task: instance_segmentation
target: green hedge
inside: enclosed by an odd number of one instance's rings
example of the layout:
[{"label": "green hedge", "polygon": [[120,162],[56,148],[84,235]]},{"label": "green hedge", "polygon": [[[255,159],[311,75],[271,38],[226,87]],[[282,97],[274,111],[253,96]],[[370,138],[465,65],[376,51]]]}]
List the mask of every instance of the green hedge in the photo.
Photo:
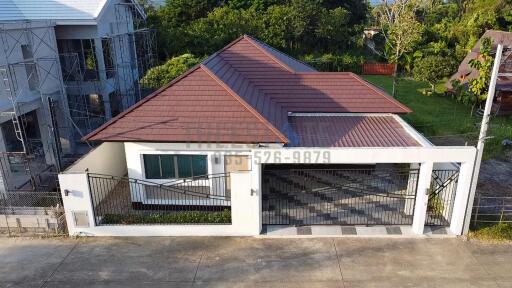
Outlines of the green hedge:
[{"label": "green hedge", "polygon": [[178,212],[171,214],[148,214],[144,215],[132,214],[106,214],[102,220],[102,224],[106,225],[111,224],[131,225],[138,224],[174,224],[172,223],[181,224],[227,224],[231,223],[231,210],[226,209],[218,212],[214,212],[192,211],[194,212],[186,211]]}]

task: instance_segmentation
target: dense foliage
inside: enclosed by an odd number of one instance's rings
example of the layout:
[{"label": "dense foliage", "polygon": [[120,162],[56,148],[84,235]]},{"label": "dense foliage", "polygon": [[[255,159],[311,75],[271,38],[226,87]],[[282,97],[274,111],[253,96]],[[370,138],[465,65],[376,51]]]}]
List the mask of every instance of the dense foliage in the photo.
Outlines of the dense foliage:
[{"label": "dense foliage", "polygon": [[189,52],[195,55],[208,55],[221,48],[237,37],[245,33],[260,39],[277,48],[297,56],[303,54],[322,54],[326,52],[336,54],[361,47],[361,40],[362,30],[369,14],[369,6],[366,1],[360,0],[334,1],[336,0],[228,0],[221,1],[204,0],[168,0],[162,7],[148,9],[149,21],[150,26],[157,29],[158,35],[160,56],[162,60]]},{"label": "dense foliage", "polygon": [[[367,0],[167,0],[163,6],[147,7],[149,27],[157,29],[159,57],[162,63],[173,57],[189,53],[202,57],[218,50],[242,34],[249,34],[324,71],[347,71],[359,72],[361,63],[370,61],[397,62],[401,75],[413,76],[415,65],[424,65],[415,71],[424,70],[426,63],[442,58],[454,60],[444,64],[441,72],[435,78],[447,76],[455,71],[458,64],[487,29],[512,31],[512,0],[405,0],[385,1],[392,4],[377,4],[371,8]],[[373,40],[375,47],[366,50],[362,35],[363,27],[378,27],[380,31]]]}]

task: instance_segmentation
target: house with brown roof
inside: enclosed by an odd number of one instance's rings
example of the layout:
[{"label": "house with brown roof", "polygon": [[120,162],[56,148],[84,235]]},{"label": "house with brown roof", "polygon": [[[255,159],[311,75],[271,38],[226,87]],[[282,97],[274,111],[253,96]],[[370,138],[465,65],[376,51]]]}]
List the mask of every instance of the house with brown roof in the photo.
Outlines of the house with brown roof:
[{"label": "house with brown roof", "polygon": [[366,233],[405,234],[443,233],[449,235],[462,235],[469,196],[469,186],[475,151],[474,147],[435,147],[399,116],[413,111],[379,88],[350,72],[321,72],[245,34],[179,77],[84,137],[84,141],[104,143],[59,175],[70,234],[103,235],[248,235],[291,233],[320,234],[362,234]]},{"label": "house with brown roof", "polygon": [[495,53],[498,44],[503,44],[504,48],[505,48],[503,53],[499,71],[500,75],[497,80],[496,93],[492,108],[492,112],[497,115],[508,115],[512,114],[512,32],[499,31],[495,30],[487,30],[467,55],[461,63],[456,73],[452,75],[445,85],[449,91],[453,91],[454,88],[452,84],[453,81],[459,81],[461,85],[467,87],[470,80],[478,77],[479,73],[478,71],[470,66],[470,61],[474,59],[479,59],[480,55],[480,47],[482,39],[489,38],[492,40],[492,53]]}]

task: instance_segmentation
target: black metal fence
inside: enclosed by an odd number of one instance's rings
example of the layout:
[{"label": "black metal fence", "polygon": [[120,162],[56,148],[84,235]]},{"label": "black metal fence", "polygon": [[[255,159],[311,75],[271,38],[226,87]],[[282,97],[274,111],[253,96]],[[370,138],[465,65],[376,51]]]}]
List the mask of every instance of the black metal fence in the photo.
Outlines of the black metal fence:
[{"label": "black metal fence", "polygon": [[459,172],[458,170],[453,170],[450,169],[446,170],[432,170],[432,176],[431,185],[429,190],[429,194],[425,224],[429,226],[449,226],[450,224],[453,210],[453,206],[455,198]]},{"label": "black metal fence", "polygon": [[229,174],[213,174],[190,178],[175,180],[163,183],[159,183],[136,179],[97,174],[89,174],[88,178],[95,218],[96,225],[130,225],[153,224],[220,224],[231,223],[231,200],[228,191]]},{"label": "black metal fence", "polygon": [[412,224],[419,171],[415,169],[391,169],[386,171],[371,168],[367,169],[265,169],[263,176],[263,224],[270,225],[313,225],[317,224],[354,225],[408,225]]}]

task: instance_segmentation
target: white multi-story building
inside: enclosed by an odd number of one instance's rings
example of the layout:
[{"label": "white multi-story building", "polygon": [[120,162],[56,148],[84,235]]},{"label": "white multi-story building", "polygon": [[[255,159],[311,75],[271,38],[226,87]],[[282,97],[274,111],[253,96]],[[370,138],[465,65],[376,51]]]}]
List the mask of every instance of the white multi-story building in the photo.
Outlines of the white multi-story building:
[{"label": "white multi-story building", "polygon": [[112,117],[134,104],[144,96],[138,80],[153,63],[154,49],[153,42],[154,33],[144,26],[146,16],[142,7],[136,1],[126,0],[58,0],[50,1],[28,0],[9,0],[0,2],[0,147],[2,172],[0,190],[51,189],[55,182],[46,176],[58,171],[71,159],[88,151],[88,145],[79,139]]}]

